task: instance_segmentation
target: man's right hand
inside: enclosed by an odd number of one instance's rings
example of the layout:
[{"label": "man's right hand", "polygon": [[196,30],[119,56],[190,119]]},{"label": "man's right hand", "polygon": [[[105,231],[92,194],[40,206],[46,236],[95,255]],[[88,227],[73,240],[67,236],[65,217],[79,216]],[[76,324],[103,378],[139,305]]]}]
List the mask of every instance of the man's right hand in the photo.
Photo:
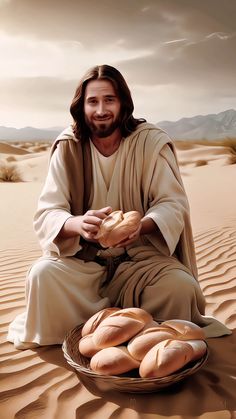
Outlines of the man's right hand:
[{"label": "man's right hand", "polygon": [[97,242],[97,238],[96,240],[95,237],[99,229],[101,223],[104,218],[112,212],[112,208],[110,206],[95,210],[88,210],[84,215],[78,216],[73,216],[67,219],[61,230],[59,234],[60,238],[67,238],[76,236],[81,235],[85,240],[90,241]]}]

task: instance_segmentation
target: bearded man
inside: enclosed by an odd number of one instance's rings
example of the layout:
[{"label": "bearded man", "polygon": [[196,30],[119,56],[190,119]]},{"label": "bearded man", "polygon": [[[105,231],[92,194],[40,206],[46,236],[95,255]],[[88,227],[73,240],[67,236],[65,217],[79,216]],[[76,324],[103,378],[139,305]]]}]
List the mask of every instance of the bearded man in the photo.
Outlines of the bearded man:
[{"label": "bearded man", "polygon": [[[16,348],[23,349],[40,345],[61,344],[70,329],[85,321],[96,312],[106,307],[140,307],[148,311],[157,319],[185,319],[204,327],[206,336],[218,336],[231,333],[226,327],[215,319],[204,316],[205,300],[197,280],[197,271],[188,202],[179,171],[174,144],[165,132],[144,120],[133,118],[133,103],[129,89],[121,73],[112,66],[102,65],[90,69],[82,79],[75,93],[70,110],[74,121],[73,125],[62,132],[53,145],[47,178],[39,200],[38,208],[34,220],[34,226],[44,254],[30,269],[27,278],[26,289],[27,309],[11,323],[7,339],[14,343]],[[113,248],[101,249],[96,236],[103,219],[116,209],[125,212],[138,210],[142,217],[137,230],[126,239]]]}]

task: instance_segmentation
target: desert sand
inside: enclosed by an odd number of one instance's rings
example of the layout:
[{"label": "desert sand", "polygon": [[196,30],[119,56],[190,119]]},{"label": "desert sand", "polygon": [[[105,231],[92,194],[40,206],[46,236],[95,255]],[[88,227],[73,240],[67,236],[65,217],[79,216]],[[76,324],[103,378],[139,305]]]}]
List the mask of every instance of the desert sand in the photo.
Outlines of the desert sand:
[{"label": "desert sand", "polygon": [[8,325],[18,313],[23,312],[25,304],[24,291],[26,273],[32,262],[40,256],[41,252],[32,227],[32,219],[47,170],[49,151],[48,146],[40,147],[34,143],[23,143],[19,145],[0,143],[0,170],[6,173],[18,172],[15,180],[10,182],[0,181],[1,204],[0,209],[1,230],[0,241],[1,309],[0,378],[0,418],[5,419],[71,419],[75,418],[84,419],[145,419],[178,418],[225,419],[236,418],[236,297],[236,191],[234,153],[229,147],[215,147],[194,144],[189,148],[177,148],[182,176],[189,199],[199,273],[199,282],[207,301],[207,314],[214,316],[233,330],[232,335],[208,340],[210,353],[209,358],[201,370],[174,386],[157,393],[142,395],[98,392],[81,384],[75,372],[66,362],[60,345],[23,351],[16,350],[12,344],[6,341]]}]

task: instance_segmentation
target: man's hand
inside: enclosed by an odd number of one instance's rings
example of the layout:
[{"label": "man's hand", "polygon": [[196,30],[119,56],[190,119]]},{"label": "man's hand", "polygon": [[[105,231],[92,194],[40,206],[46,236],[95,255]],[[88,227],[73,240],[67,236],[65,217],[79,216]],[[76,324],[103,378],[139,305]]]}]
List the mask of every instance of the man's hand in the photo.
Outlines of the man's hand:
[{"label": "man's hand", "polygon": [[82,216],[78,216],[76,222],[77,220],[77,228],[79,233],[85,240],[92,241],[98,241],[94,238],[98,232],[101,223],[104,218],[112,212],[112,208],[110,207],[106,207],[98,210],[89,210]]},{"label": "man's hand", "polygon": [[60,238],[67,238],[76,236],[80,235],[86,240],[96,242],[98,241],[95,238],[95,237],[99,229],[101,223],[104,218],[112,212],[112,208],[110,206],[95,210],[88,210],[84,215],[78,216],[73,216],[67,219],[61,230],[59,234]]}]

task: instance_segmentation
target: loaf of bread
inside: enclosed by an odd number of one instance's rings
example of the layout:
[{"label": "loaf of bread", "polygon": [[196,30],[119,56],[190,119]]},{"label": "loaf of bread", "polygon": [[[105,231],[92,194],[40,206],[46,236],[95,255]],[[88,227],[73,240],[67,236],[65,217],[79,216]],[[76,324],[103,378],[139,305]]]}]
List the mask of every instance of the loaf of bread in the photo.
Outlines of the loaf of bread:
[{"label": "loaf of bread", "polygon": [[186,320],[174,319],[173,320],[169,320],[165,321],[162,323],[162,327],[167,327],[172,329],[176,334],[176,338],[178,339],[185,340],[196,339],[200,339],[204,340],[206,337],[204,332],[203,329],[194,323]]},{"label": "loaf of bread", "polygon": [[93,339],[95,346],[102,349],[108,347],[120,345],[124,343],[130,339],[143,329],[146,323],[150,322],[152,320],[152,316],[144,310],[137,308],[128,308],[126,309],[122,309],[114,313],[113,313],[102,321],[95,330],[93,334]]},{"label": "loaf of bread", "polygon": [[192,345],[191,346],[193,350],[193,354],[191,360],[192,361],[200,359],[205,353],[207,350],[207,346],[205,341],[203,340],[190,340],[186,342],[190,345]]},{"label": "loaf of bread", "polygon": [[133,233],[137,230],[141,220],[141,214],[137,211],[131,211],[124,213],[120,210],[114,211],[110,214],[103,220],[101,224],[98,232],[96,238],[103,247],[105,248],[114,246],[126,239]]},{"label": "loaf of bread", "polygon": [[94,331],[101,322],[107,317],[111,314],[116,312],[120,310],[120,308],[112,307],[108,308],[103,309],[96,313],[87,320],[84,325],[81,332],[82,337],[88,334],[90,334],[94,332]]},{"label": "loaf of bread", "polygon": [[191,361],[197,360],[203,356],[206,351],[205,335],[202,329],[195,324],[189,321],[176,319],[164,321],[160,324],[153,320],[152,316],[146,311],[142,309],[133,307],[122,309],[114,307],[110,307],[102,310],[92,316],[84,325],[82,329],[82,337],[79,343],[79,350],[81,354],[91,359],[91,369],[99,374],[116,375],[139,367],[139,373],[142,378],[154,377],[158,378],[170,375],[182,368]]},{"label": "loaf of bread", "polygon": [[99,349],[95,344],[93,340],[93,333],[86,335],[80,339],[79,344],[79,349],[80,353],[86,357],[90,358],[96,353],[100,350]]},{"label": "loaf of bread", "polygon": [[151,347],[160,342],[167,339],[188,340],[196,340],[200,339],[204,340],[205,336],[204,332],[200,327],[193,323],[189,321],[183,320],[168,320],[159,325],[155,327],[146,327],[132,339],[128,342],[128,349],[130,353],[134,358],[138,360],[142,360]]},{"label": "loaf of bread", "polygon": [[202,340],[187,341],[175,340],[168,339],[161,342],[152,347],[146,354],[140,364],[139,373],[142,378],[149,378],[154,377],[159,378],[167,376],[177,371],[186,365],[191,361],[198,359],[206,352],[206,343]]},{"label": "loaf of bread", "polygon": [[124,373],[136,368],[139,368],[140,363],[136,360],[131,357],[125,346],[119,346],[117,347],[111,347],[103,349],[98,352],[91,358],[90,365],[91,369],[96,372],[103,375],[116,375]]},{"label": "loaf of bread", "polygon": [[158,343],[164,340],[171,339],[176,339],[175,332],[170,329],[171,328],[166,328],[159,326],[155,327],[151,327],[143,330],[131,339],[128,343],[127,348],[132,357],[136,359],[141,361],[149,350]]}]

